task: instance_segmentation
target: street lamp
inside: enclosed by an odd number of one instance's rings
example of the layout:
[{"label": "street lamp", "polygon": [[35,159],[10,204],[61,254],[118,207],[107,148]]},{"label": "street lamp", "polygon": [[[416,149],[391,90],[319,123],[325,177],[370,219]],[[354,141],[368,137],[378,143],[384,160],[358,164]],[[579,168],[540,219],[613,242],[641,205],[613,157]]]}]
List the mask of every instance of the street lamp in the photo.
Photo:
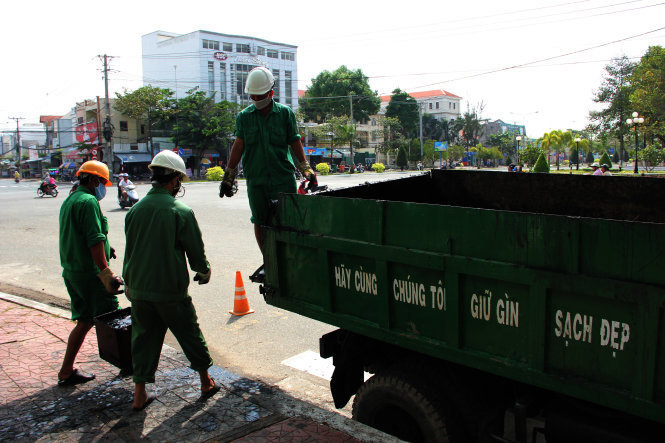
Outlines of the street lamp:
[{"label": "street lamp", "polygon": [[575,138],[576,146],[576,152],[577,156],[576,163],[576,170],[579,170],[579,159],[580,155],[579,146],[579,142],[582,140],[578,137]]},{"label": "street lamp", "polygon": [[637,128],[638,124],[642,124],[644,122],[644,118],[640,117],[639,116],[638,112],[633,112],[632,115],[633,119],[629,118],[625,121],[629,126],[633,125],[635,132],[635,157],[634,174],[638,174],[638,161],[637,157],[638,153],[638,132]]},{"label": "street lamp", "polygon": [[516,152],[516,165],[519,165],[519,149],[520,141],[522,140],[522,136],[518,135],[519,136],[516,136],[517,145]]}]

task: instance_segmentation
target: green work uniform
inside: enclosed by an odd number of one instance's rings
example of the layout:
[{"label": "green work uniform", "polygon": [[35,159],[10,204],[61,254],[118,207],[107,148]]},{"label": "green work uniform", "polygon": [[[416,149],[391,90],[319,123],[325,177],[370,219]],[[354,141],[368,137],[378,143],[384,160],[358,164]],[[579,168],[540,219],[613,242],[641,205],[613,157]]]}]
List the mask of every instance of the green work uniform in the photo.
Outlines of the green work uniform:
[{"label": "green work uniform", "polygon": [[72,319],[87,322],[92,322],[95,316],[116,310],[119,306],[117,297],[107,292],[103,284],[96,276],[100,271],[91,254],[90,248],[103,241],[107,262],[110,258],[110,248],[107,236],[108,232],[108,225],[107,218],[103,215],[98,201],[91,191],[85,186],[79,186],[76,191],[66,198],[61,207],[59,217],[59,251],[61,263],[63,270],[62,274],[71,300],[71,309]]},{"label": "green work uniform", "polygon": [[298,131],[294,112],[287,106],[279,104],[273,100],[271,109],[265,116],[252,104],[239,113],[236,120],[235,136],[244,141],[244,148],[242,158],[243,171],[247,181],[248,195],[252,215],[251,222],[257,224],[265,224],[267,215],[269,201],[276,198],[278,193],[296,193],[295,168],[289,148],[292,143],[300,139]]},{"label": "green work uniform", "polygon": [[209,270],[200,229],[193,212],[189,207],[174,198],[166,189],[156,186],[130,210],[125,219],[126,244],[123,271],[127,298],[132,302],[132,342],[133,380],[137,383],[150,383],[154,382],[160,354],[167,328],[173,333],[194,370],[202,371],[213,365],[205,340],[199,326],[195,310],[187,291],[189,283],[187,259],[192,270],[203,273]]}]

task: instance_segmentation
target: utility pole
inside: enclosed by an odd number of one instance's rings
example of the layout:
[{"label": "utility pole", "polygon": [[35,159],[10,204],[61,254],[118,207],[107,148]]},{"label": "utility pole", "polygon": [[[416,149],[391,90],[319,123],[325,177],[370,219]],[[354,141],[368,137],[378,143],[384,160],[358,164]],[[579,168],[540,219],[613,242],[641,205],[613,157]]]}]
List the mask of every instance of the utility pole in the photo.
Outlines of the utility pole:
[{"label": "utility pole", "polygon": [[424,103],[419,103],[418,105],[419,119],[419,135],[421,152],[420,153],[420,161],[423,162],[423,137],[422,132],[423,134],[422,125],[422,106],[420,106]]},{"label": "utility pole", "polygon": [[353,130],[350,142],[350,150],[351,164],[349,169],[351,173],[353,173],[355,169],[354,153],[353,148],[353,144],[355,137],[355,126],[353,114],[353,106],[352,101],[353,95],[349,95],[350,109],[350,113],[351,123],[353,127]]},{"label": "utility pole", "polygon": [[[101,60],[103,57],[103,65],[105,89],[105,113],[104,132],[106,141],[105,144],[103,159],[109,168],[111,174],[113,171],[113,155],[111,141],[112,135],[111,113],[108,86],[108,64],[110,56],[105,54],[102,56],[98,56]],[[111,135],[108,137],[105,135]]]},{"label": "utility pole", "polygon": [[17,159],[18,171],[22,178],[21,159],[21,148],[20,137],[19,120],[23,120],[25,118],[19,117],[10,117],[8,118],[12,119],[16,121],[16,133],[17,131],[16,141]]}]

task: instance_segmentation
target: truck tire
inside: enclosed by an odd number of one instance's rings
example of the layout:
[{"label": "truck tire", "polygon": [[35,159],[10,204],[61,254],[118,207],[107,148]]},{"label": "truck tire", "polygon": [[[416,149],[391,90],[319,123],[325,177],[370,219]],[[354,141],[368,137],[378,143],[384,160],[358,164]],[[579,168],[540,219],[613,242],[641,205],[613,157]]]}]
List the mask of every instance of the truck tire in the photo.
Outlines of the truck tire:
[{"label": "truck tire", "polygon": [[354,419],[368,425],[406,441],[415,442],[456,442],[465,441],[462,437],[456,435],[448,418],[451,414],[439,402],[437,394],[438,390],[424,383],[414,382],[415,378],[399,373],[375,374],[358,389],[353,404],[352,414]]}]

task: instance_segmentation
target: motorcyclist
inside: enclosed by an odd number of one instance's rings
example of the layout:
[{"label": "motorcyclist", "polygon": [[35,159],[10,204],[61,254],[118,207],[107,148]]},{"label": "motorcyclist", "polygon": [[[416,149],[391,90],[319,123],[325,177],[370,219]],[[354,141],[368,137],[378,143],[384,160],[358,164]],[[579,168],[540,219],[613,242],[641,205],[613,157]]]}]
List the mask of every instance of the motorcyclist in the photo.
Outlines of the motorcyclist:
[{"label": "motorcyclist", "polygon": [[119,197],[126,202],[135,202],[139,200],[138,195],[134,188],[134,185],[129,178],[129,175],[126,173],[122,173],[118,175],[122,178],[121,179],[118,184],[118,187],[120,191]]},{"label": "motorcyclist", "polygon": [[15,182],[19,183],[21,176],[20,178],[20,173],[17,171],[16,170],[14,175],[15,179]]},{"label": "motorcyclist", "polygon": [[45,173],[44,179],[40,187],[44,193],[48,193],[50,189],[55,188],[56,186],[55,180],[49,173]]}]

